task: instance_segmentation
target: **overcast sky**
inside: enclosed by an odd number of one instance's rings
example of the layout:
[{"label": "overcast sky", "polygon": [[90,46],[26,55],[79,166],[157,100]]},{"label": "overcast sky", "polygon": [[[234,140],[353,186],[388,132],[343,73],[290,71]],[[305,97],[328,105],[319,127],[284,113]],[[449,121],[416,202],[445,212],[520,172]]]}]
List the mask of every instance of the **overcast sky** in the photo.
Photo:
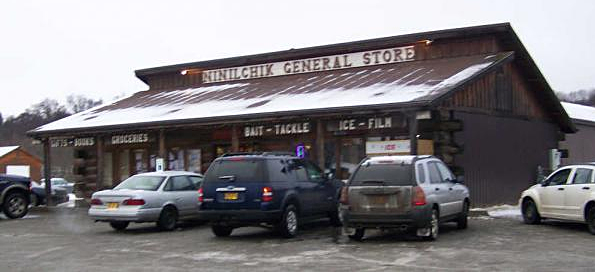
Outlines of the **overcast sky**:
[{"label": "overcast sky", "polygon": [[427,31],[494,23],[510,22],[554,90],[565,92],[595,88],[595,42],[594,27],[595,1],[477,1],[371,1],[303,1],[255,1],[107,1],[51,1],[3,0],[0,4],[0,111],[4,116],[17,115],[33,104],[49,97],[64,102],[68,94],[81,94],[96,99],[110,100],[116,96],[144,90],[149,88],[134,76],[134,70],[166,65],[319,45]]}]

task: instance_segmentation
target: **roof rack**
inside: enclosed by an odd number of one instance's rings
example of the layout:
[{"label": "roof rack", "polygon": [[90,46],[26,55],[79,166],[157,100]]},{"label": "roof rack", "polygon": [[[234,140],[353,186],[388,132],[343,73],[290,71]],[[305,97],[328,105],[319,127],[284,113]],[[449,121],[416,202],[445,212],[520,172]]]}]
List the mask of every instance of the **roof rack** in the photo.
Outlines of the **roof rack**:
[{"label": "roof rack", "polygon": [[259,156],[257,155],[266,156],[295,156],[295,154],[291,152],[281,151],[268,151],[266,152],[236,152],[226,153],[220,156],[221,157],[242,156]]}]

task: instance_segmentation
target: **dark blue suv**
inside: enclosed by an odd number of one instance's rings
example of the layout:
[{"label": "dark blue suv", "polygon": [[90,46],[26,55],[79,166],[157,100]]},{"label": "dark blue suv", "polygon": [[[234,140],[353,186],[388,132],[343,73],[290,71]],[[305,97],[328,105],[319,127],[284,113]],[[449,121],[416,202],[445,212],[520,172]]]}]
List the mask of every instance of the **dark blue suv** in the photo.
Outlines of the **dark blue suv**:
[{"label": "dark blue suv", "polygon": [[31,182],[29,178],[21,176],[0,174],[0,205],[5,215],[9,218],[20,218],[27,215],[30,196],[30,188]]},{"label": "dark blue suv", "polygon": [[294,237],[297,233],[299,222],[329,217],[333,225],[340,225],[338,214],[338,198],[343,182],[327,179],[319,168],[310,161],[293,156],[265,152],[257,154],[233,154],[225,155],[214,160],[205,174],[202,186],[199,190],[200,214],[202,219],[210,221],[213,233],[217,236],[229,236],[234,228],[245,226],[255,226],[264,225],[275,226],[284,237]]}]

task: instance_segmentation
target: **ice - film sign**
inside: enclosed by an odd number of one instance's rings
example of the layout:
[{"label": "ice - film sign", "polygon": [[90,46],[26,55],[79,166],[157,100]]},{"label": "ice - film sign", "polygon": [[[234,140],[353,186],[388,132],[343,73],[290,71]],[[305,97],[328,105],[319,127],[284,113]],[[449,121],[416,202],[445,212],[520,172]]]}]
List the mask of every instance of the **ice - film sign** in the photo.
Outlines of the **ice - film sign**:
[{"label": "ice - film sign", "polygon": [[334,120],[327,122],[327,131],[340,131],[345,132],[349,131],[366,130],[388,129],[393,128],[397,128],[404,127],[406,124],[404,118],[397,116],[386,116],[384,117],[367,117],[349,118]]},{"label": "ice - film sign", "polygon": [[251,137],[272,136],[288,135],[305,134],[311,132],[311,126],[309,122],[297,122],[295,123],[286,123],[269,125],[265,125],[245,126],[243,130],[243,136],[247,138]]},{"label": "ice - film sign", "polygon": [[51,147],[83,147],[94,146],[95,144],[95,138],[93,137],[83,137],[79,138],[54,138],[50,140],[51,144]]},{"label": "ice - film sign", "polygon": [[212,83],[261,78],[315,72],[379,65],[411,61],[415,60],[415,50],[413,46],[400,47],[360,52],[347,54],[335,55],[304,59],[293,60],[255,65],[208,70],[202,71],[202,79],[203,83]]}]

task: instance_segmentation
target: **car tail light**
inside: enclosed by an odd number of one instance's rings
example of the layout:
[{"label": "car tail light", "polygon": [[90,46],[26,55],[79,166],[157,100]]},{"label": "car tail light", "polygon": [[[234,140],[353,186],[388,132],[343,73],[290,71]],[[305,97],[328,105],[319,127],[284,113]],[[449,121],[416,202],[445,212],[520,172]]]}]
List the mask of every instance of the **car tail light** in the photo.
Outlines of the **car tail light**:
[{"label": "car tail light", "polygon": [[348,187],[342,187],[340,197],[340,203],[345,205],[348,204]]},{"label": "car tail light", "polygon": [[415,206],[421,206],[426,205],[426,201],[425,194],[422,188],[418,186],[414,186],[413,189],[412,194],[413,192],[412,199],[412,204]]},{"label": "car tail light", "polygon": [[271,187],[263,187],[262,192],[262,202],[269,202],[273,200],[273,192]]},{"label": "car tail light", "polygon": [[203,189],[201,186],[198,190],[198,199],[199,203],[202,203],[204,200],[204,196]]},{"label": "car tail light", "polygon": [[100,199],[94,198],[92,199],[91,200],[90,206],[91,205],[103,205],[103,203]]},{"label": "car tail light", "polygon": [[145,203],[146,202],[142,199],[127,199],[122,202],[123,205],[144,205]]}]

